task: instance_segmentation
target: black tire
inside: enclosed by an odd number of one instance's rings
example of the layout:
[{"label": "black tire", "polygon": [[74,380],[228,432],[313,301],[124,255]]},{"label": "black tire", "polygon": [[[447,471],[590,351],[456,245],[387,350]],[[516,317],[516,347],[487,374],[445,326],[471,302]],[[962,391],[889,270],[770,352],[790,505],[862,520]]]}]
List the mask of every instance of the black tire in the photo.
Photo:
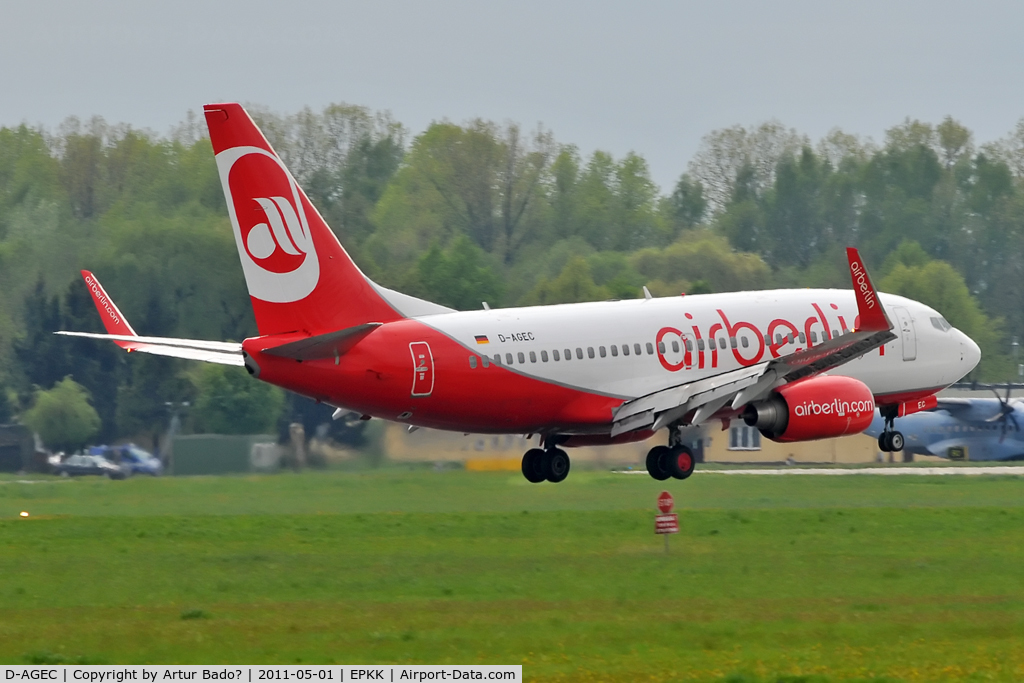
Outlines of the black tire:
[{"label": "black tire", "polygon": [[545,473],[547,480],[553,483],[558,483],[564,480],[568,476],[570,468],[570,460],[567,454],[562,449],[554,448],[545,452],[544,467]]},{"label": "black tire", "polygon": [[889,444],[892,452],[899,452],[903,450],[905,444],[904,437],[901,432],[897,431],[890,432],[889,440]]},{"label": "black tire", "polygon": [[677,446],[664,455],[666,465],[665,469],[676,479],[684,480],[690,476],[694,470],[695,466],[695,460],[691,451],[687,448],[683,446]]},{"label": "black tire", "polygon": [[539,483],[545,481],[544,464],[545,456],[545,452],[537,448],[528,450],[524,455],[522,462],[522,473],[527,480],[532,483]]},{"label": "black tire", "polygon": [[665,446],[654,446],[648,453],[646,459],[646,465],[648,474],[656,480],[661,481],[667,480],[672,475],[665,469],[664,464],[668,464],[665,455],[670,454],[670,449]]},{"label": "black tire", "polygon": [[890,452],[891,448],[888,443],[888,438],[889,432],[883,431],[878,438],[878,447],[881,452]]}]

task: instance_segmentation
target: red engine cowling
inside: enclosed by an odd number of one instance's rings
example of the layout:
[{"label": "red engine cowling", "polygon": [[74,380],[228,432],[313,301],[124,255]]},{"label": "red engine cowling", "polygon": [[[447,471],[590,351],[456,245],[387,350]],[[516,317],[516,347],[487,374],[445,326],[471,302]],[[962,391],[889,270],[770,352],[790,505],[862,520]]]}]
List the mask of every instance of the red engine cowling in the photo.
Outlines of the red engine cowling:
[{"label": "red engine cowling", "polygon": [[773,391],[769,398],[748,405],[743,414],[746,425],[757,427],[766,438],[781,442],[803,441],[834,437],[863,432],[870,424],[874,415],[875,405],[872,393],[866,385],[856,379],[840,376],[821,376],[785,385]]}]

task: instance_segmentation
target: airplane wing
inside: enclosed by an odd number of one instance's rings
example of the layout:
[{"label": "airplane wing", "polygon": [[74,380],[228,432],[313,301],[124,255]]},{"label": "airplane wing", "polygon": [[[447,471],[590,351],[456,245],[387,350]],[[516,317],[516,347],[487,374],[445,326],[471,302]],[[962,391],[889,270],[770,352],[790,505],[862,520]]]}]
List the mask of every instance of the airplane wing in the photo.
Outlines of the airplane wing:
[{"label": "airplane wing", "polygon": [[624,403],[614,412],[611,436],[641,429],[657,430],[682,419],[693,412],[687,423],[694,425],[702,423],[728,404],[734,409],[759,398],[778,386],[826,372],[879,347],[896,338],[892,324],[884,310],[856,249],[848,248],[847,253],[859,313],[860,327],[812,347],[747,367],[729,371],[710,377],[670,387]]},{"label": "airplane wing", "polygon": [[146,337],[137,335],[134,330],[91,272],[83,270],[81,273],[108,333],[101,334],[67,331],[55,332],[60,335],[102,339],[109,340],[129,352],[139,352],[229,365],[242,366],[244,362],[241,343],[155,337]]}]

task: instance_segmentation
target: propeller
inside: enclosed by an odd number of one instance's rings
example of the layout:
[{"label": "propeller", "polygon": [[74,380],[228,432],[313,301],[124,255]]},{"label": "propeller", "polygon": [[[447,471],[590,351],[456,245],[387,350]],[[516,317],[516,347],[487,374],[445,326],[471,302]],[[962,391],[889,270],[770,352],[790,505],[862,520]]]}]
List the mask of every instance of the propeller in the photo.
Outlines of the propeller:
[{"label": "propeller", "polygon": [[1000,403],[1000,411],[985,421],[991,423],[1001,420],[1001,433],[999,443],[1002,443],[1005,439],[1008,426],[1008,422],[1012,422],[1014,430],[1020,432],[1020,427],[1015,415],[1015,410],[1009,403],[1012,385],[1008,382],[1006,386],[1006,394],[1005,398],[999,395],[998,391],[995,387],[991,387],[991,389]]}]

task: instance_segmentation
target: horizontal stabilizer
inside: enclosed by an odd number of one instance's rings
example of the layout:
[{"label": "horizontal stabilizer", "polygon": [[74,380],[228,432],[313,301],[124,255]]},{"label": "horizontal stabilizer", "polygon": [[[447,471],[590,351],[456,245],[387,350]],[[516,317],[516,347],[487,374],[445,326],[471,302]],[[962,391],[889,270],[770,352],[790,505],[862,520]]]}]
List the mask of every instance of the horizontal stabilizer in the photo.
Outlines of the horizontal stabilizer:
[{"label": "horizontal stabilizer", "polygon": [[341,330],[294,341],[264,349],[263,352],[270,355],[304,361],[338,357],[344,354],[377,328],[381,326],[381,322],[372,322],[358,325]]}]

